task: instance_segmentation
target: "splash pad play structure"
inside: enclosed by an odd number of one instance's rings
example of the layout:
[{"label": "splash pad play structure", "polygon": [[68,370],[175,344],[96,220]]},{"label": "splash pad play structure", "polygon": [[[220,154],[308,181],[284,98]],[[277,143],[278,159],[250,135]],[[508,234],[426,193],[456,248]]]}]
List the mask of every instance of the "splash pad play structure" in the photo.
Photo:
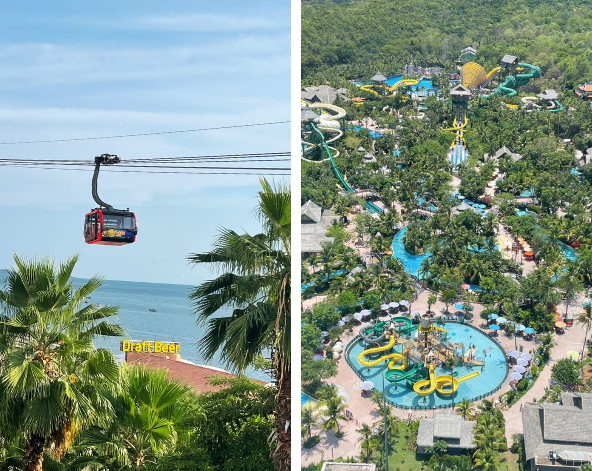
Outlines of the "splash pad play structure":
[{"label": "splash pad play structure", "polygon": [[[374,326],[363,329],[358,337],[347,347],[345,356],[349,365],[353,368],[361,379],[373,381],[376,390],[381,391],[384,382],[385,398],[396,407],[411,409],[427,409],[449,407],[463,399],[476,400],[490,394],[499,388],[506,378],[507,370],[505,354],[496,342],[474,327],[458,322],[445,322],[442,326],[435,325],[429,317],[419,317],[416,323],[405,317],[395,317],[388,321],[378,323]],[[451,357],[454,361],[455,367],[450,370]]]}]

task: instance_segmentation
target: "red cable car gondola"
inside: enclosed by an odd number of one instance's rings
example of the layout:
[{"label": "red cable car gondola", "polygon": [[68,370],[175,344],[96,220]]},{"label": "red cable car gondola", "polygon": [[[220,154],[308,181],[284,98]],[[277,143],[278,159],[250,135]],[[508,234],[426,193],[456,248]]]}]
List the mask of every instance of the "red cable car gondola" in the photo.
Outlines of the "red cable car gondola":
[{"label": "red cable car gondola", "polygon": [[137,235],[137,222],[135,214],[128,210],[121,210],[115,209],[101,200],[98,195],[97,188],[98,177],[101,164],[111,165],[119,163],[120,159],[115,155],[104,154],[95,158],[95,167],[92,184],[92,192],[93,198],[100,207],[94,209],[89,213],[85,215],[84,236],[86,244],[113,245],[126,245],[135,242]]}]

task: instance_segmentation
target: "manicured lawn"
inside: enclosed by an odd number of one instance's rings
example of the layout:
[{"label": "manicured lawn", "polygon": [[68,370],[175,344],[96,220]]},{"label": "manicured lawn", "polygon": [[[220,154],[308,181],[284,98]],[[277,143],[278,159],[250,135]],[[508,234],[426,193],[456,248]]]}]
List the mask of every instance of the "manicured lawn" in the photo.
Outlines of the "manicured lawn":
[{"label": "manicured lawn", "polygon": [[500,462],[503,466],[503,464],[507,464],[509,471],[518,471],[519,469],[518,461],[519,455],[511,452],[510,450],[509,450],[504,453],[501,454],[502,458],[500,458]]},{"label": "manicured lawn", "polygon": [[[407,426],[405,423],[401,423],[399,429],[399,434],[393,449],[390,450],[389,465],[389,471],[395,471],[398,469],[408,471],[418,471],[422,470],[422,464],[428,461],[431,455],[426,455],[418,454],[413,451],[404,449],[407,442]],[[374,460],[378,458],[378,453],[374,452],[372,456]]]}]

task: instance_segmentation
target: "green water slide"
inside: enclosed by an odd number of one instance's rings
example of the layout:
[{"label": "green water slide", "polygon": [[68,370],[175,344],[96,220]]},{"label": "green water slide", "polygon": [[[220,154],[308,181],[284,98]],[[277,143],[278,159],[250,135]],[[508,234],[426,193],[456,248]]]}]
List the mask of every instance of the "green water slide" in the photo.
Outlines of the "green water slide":
[{"label": "green water slide", "polygon": [[380,334],[383,332],[385,325],[389,324],[389,322],[383,322],[385,321],[381,322],[378,322],[374,327],[370,327],[365,330],[364,333],[365,335],[369,335],[374,332]]},{"label": "green water slide", "polygon": [[518,63],[518,66],[529,70],[529,73],[524,73],[516,74],[516,76],[511,75],[507,76],[505,82],[499,85],[496,89],[493,94],[503,96],[515,96],[517,93],[515,88],[526,85],[531,80],[542,76],[542,70],[537,66],[525,63]]},{"label": "green water slide", "polygon": [[423,362],[418,365],[416,365],[411,369],[409,371],[405,372],[401,370],[389,370],[385,373],[385,377],[388,381],[393,382],[398,382],[410,379],[413,377],[418,375],[420,370],[423,368],[424,365]]},{"label": "green water slide", "polygon": [[397,331],[402,335],[410,334],[412,332],[418,329],[418,325],[413,325],[411,320],[409,318],[405,317],[394,317],[391,322],[397,323],[401,323],[401,322],[405,323],[405,327],[401,327],[400,329],[394,329]]},{"label": "green water slide", "polygon": [[[314,131],[316,131],[320,136],[322,140],[323,145],[329,157],[334,171],[344,187],[347,192],[355,192],[346,181],[341,173],[338,169],[336,165],[331,152],[325,140],[324,136],[320,130],[311,122],[311,125]],[[382,213],[383,209],[379,207],[370,201],[366,201],[365,205],[370,211],[378,213]]]},{"label": "green water slide", "polygon": [[554,102],[556,105],[556,107],[548,110],[549,112],[554,113],[562,111],[563,109],[562,105],[556,100],[554,100]]}]

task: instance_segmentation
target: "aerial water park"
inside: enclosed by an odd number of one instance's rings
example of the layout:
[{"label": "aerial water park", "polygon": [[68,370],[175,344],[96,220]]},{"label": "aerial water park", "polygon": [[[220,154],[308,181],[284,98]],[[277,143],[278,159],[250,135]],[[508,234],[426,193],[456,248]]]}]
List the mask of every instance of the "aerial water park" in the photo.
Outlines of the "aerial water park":
[{"label": "aerial water park", "polygon": [[[444,321],[436,325],[430,317],[413,312],[412,318],[395,315],[362,330],[346,351],[347,363],[363,381],[371,381],[375,390],[384,391],[386,399],[397,407],[407,409],[431,409],[451,406],[456,398],[470,400],[476,400],[492,393],[505,381],[508,371],[505,355],[500,346],[479,330],[464,323]],[[389,315],[387,309],[383,314]]]}]

